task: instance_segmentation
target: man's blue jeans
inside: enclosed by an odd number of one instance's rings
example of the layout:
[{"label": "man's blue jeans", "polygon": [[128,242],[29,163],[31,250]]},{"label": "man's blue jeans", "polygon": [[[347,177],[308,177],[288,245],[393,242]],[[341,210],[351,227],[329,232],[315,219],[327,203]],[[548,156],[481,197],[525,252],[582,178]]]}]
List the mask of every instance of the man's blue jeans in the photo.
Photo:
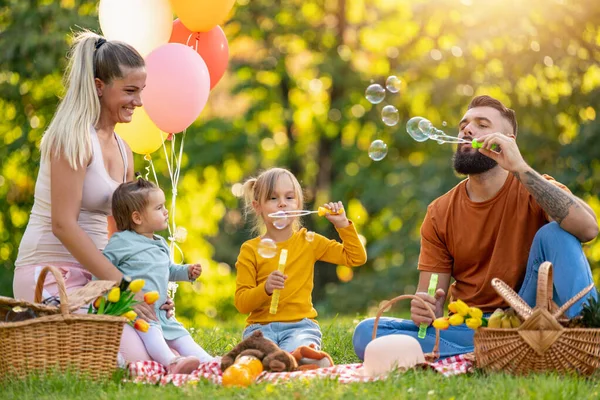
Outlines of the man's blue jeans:
[{"label": "man's blue jeans", "polygon": [[[545,225],[536,233],[530,251],[526,273],[519,295],[531,306],[535,306],[539,265],[547,260],[553,265],[554,301],[560,306],[593,282],[591,270],[578,239],[564,230],[555,221]],[[442,358],[474,351],[473,342],[474,331],[468,328],[464,324],[460,326],[452,326],[447,330],[441,331],[440,344],[440,354]],[[380,319],[377,332],[377,337],[393,334],[404,334],[416,337],[423,349],[425,353],[431,352],[435,341],[435,329],[430,326],[424,339],[417,338],[419,328],[410,320],[406,320],[386,317]],[[354,349],[359,358],[363,360],[366,346],[371,341],[374,322],[374,317],[363,321],[357,325],[353,335],[353,341]],[[579,314],[588,296],[598,297],[595,288],[590,294],[573,305],[566,313],[567,317],[573,317]]]}]

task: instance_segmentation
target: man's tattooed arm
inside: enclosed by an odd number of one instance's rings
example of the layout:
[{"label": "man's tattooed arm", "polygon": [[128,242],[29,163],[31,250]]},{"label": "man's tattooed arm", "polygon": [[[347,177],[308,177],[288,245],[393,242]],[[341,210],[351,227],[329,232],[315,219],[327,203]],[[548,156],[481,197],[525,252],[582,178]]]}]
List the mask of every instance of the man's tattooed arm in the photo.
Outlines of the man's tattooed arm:
[{"label": "man's tattooed arm", "polygon": [[553,219],[560,224],[569,215],[571,207],[580,208],[579,202],[570,194],[559,188],[531,169],[522,173],[514,172],[515,177],[523,184],[546,213]]}]

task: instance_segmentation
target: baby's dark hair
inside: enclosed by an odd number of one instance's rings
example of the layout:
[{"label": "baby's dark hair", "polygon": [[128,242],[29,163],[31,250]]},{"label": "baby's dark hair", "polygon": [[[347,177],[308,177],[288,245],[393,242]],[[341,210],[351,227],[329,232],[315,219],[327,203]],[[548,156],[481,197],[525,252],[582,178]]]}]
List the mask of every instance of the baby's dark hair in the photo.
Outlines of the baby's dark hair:
[{"label": "baby's dark hair", "polygon": [[148,204],[148,193],[159,188],[153,183],[138,176],[134,181],[122,183],[117,188],[113,194],[112,201],[112,213],[119,231],[130,230],[134,230],[134,223],[132,219],[132,215],[134,211],[142,212]]}]

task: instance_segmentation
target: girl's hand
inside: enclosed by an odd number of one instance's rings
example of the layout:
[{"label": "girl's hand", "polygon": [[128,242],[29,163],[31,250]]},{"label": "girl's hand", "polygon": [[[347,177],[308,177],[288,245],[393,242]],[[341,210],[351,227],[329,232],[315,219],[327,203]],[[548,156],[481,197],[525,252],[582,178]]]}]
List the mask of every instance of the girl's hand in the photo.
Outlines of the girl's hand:
[{"label": "girl's hand", "polygon": [[324,204],[323,207],[327,208],[333,212],[332,214],[326,214],[325,217],[337,228],[344,228],[350,225],[348,218],[347,219],[343,205],[341,201],[336,202],[332,202]]},{"label": "girl's hand", "polygon": [[278,289],[280,290],[284,288],[284,283],[288,276],[277,270],[271,273],[267,279],[265,286],[265,290],[268,295],[271,296],[274,290]]},{"label": "girl's hand", "polygon": [[195,280],[201,275],[202,271],[202,266],[199,264],[193,264],[188,266],[188,275],[190,280]]}]

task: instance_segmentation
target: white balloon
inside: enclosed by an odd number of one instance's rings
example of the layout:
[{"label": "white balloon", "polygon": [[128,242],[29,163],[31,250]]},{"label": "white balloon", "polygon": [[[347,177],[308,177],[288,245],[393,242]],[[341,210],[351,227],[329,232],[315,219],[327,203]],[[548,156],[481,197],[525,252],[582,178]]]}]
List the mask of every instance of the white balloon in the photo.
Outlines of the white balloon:
[{"label": "white balloon", "polygon": [[131,45],[144,57],[156,48],[168,42],[172,33],[173,13],[169,0],[101,0],[99,6],[99,21],[104,36],[109,40],[117,40],[125,42]]}]

